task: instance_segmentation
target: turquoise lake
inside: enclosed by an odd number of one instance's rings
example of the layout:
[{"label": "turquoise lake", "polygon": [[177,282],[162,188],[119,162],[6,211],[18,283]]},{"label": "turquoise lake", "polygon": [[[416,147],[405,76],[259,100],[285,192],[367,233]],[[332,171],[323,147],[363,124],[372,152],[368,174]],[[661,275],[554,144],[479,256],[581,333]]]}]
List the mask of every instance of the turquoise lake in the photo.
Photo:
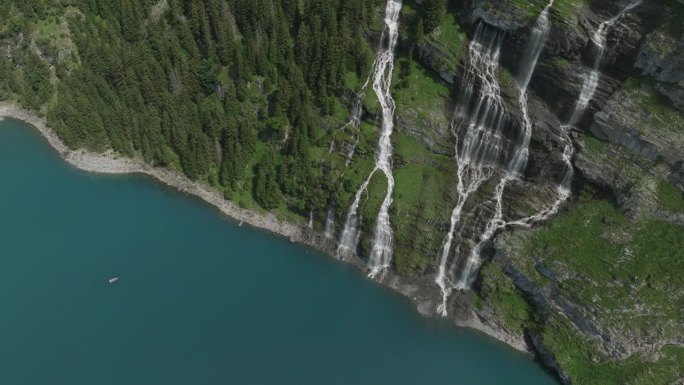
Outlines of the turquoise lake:
[{"label": "turquoise lake", "polygon": [[[262,231],[241,227],[204,203],[164,187],[144,176],[104,176],[85,173],[69,167],[30,126],[11,120],[0,122],[0,384],[14,385],[205,384],[421,384],[488,385],[553,385],[558,383],[531,359],[472,331],[458,329],[444,322],[423,319],[404,298],[374,283],[353,268],[314,251]],[[106,282],[111,276],[121,276],[116,285]]]}]

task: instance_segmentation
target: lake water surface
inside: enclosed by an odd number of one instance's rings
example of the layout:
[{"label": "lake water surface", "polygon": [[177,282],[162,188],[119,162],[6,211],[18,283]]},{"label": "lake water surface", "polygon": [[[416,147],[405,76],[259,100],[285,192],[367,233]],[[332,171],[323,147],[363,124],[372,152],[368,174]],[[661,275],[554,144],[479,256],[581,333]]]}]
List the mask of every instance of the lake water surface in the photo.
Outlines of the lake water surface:
[{"label": "lake water surface", "polygon": [[[83,173],[68,166],[31,127],[14,120],[0,121],[0,385],[52,385],[329,384],[555,385],[556,381],[531,359],[476,333],[421,318],[405,299],[371,282],[353,268],[271,234],[239,226],[204,203],[163,187],[143,176],[106,176]],[[111,276],[121,276],[116,285],[106,282]]]}]

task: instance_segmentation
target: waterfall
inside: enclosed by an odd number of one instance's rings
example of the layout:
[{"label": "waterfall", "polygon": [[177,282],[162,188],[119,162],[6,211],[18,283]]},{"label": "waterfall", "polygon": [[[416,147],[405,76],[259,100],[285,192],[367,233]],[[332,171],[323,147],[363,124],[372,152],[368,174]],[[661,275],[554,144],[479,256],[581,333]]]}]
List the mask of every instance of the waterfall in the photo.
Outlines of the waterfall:
[{"label": "waterfall", "polygon": [[437,311],[445,317],[447,313],[447,300],[453,288],[447,275],[447,265],[456,227],[460,221],[463,208],[469,196],[473,193],[478,190],[480,186],[488,177],[483,171],[478,168],[463,167],[459,166],[457,171],[458,183],[457,188],[458,196],[457,203],[452,212],[450,220],[450,227],[442,246],[440,253],[439,262],[438,273],[435,281],[440,288],[442,295],[442,302],[438,307]]},{"label": "waterfall", "polygon": [[353,129],[355,140],[354,144],[350,148],[347,154],[346,153],[345,167],[348,167],[353,157],[358,143],[359,137],[358,129],[360,125],[363,112],[363,105],[362,101],[365,96],[365,90],[369,81],[367,79],[366,82],[359,93],[357,93],[352,104],[350,119],[344,128],[349,127]]},{"label": "waterfall", "polygon": [[495,214],[488,224],[477,245],[472,249],[461,276],[456,286],[460,288],[468,288],[473,280],[473,273],[481,263],[480,254],[485,245],[489,242],[498,229],[511,225],[529,226],[533,223],[546,220],[557,213],[562,203],[566,201],[571,195],[571,182],[574,175],[574,169],[571,162],[574,150],[569,134],[570,127],[577,123],[592,99],[597,88],[600,76],[599,67],[605,53],[606,36],[610,28],[614,25],[628,12],[641,4],[642,0],[638,0],[629,4],[615,16],[601,23],[592,37],[592,41],[596,46],[598,51],[591,70],[585,78],[580,95],[568,124],[561,126],[565,144],[562,159],[566,166],[566,170],[557,188],[558,194],[558,199],[548,207],[529,217],[509,222],[505,222],[501,213],[503,192],[505,185],[522,171],[527,161],[527,147],[529,143],[531,132],[531,126],[527,108],[527,101],[526,88],[530,80],[550,26],[548,20],[548,11],[553,4],[551,0],[538,19],[530,40],[529,50],[537,51],[533,60],[529,60],[529,65],[522,68],[529,68],[529,72],[520,78],[524,80],[520,85],[520,103],[523,114],[524,136],[521,144],[508,168],[507,174],[495,190],[496,209]]},{"label": "waterfall", "polygon": [[596,46],[597,52],[592,64],[592,67],[588,74],[585,75],[580,95],[577,101],[574,109],[567,124],[569,126],[573,126],[577,124],[591,101],[597,89],[600,78],[600,73],[599,68],[604,55],[605,54],[607,33],[624,15],[641,4],[643,0],[636,0],[629,4],[613,17],[601,23],[591,38],[592,42]]},{"label": "waterfall", "polygon": [[607,30],[612,27],[626,14],[641,4],[644,0],[635,0],[623,8],[618,14],[611,18],[601,23],[599,27],[592,37],[592,39],[597,46],[604,48],[607,34]]},{"label": "waterfall", "polygon": [[[456,151],[460,164],[479,168],[483,165],[496,165],[501,155],[503,144],[502,129],[506,113],[501,98],[498,77],[500,51],[503,40],[503,34],[498,30],[483,23],[479,23],[473,39],[469,45],[468,53],[469,61],[461,97],[462,105],[458,112],[467,122],[464,138],[460,144],[460,152],[457,145]],[[473,98],[473,91],[478,83],[480,87],[477,98]]]},{"label": "waterfall", "polygon": [[515,225],[529,228],[532,224],[545,221],[557,214],[560,207],[571,195],[571,185],[574,174],[574,168],[572,164],[572,158],[574,154],[574,149],[571,138],[568,133],[570,128],[564,125],[560,127],[563,131],[563,140],[565,143],[564,151],[561,157],[565,165],[565,171],[561,180],[556,188],[558,196],[557,200],[552,204],[536,213],[528,217],[513,221],[507,222],[504,226]]},{"label": "waterfall", "polygon": [[[574,153],[574,149],[569,133],[570,127],[578,121],[593,97],[599,82],[599,66],[605,52],[605,43],[607,32],[622,16],[640,4],[642,0],[638,0],[629,4],[617,15],[601,24],[591,39],[598,49],[593,68],[586,77],[579,97],[569,123],[562,126],[562,138],[565,144],[562,156],[566,169],[557,187],[558,199],[540,211],[526,218],[508,222],[503,220],[503,198],[506,185],[510,182],[519,178],[526,166],[528,160],[532,126],[529,114],[527,89],[550,29],[549,14],[555,0],[550,0],[537,19],[535,26],[531,33],[517,78],[519,93],[519,103],[522,113],[522,132],[512,157],[508,164],[504,175],[495,189],[493,200],[495,202],[494,213],[479,238],[479,242],[472,248],[463,265],[459,279],[453,285],[447,277],[446,266],[455,228],[460,218],[464,203],[470,193],[467,187],[472,185],[476,191],[482,181],[476,178],[477,183],[463,184],[463,173],[459,166],[458,175],[459,179],[458,192],[459,196],[456,207],[452,213],[450,231],[445,240],[440,255],[440,263],[436,280],[442,291],[443,299],[437,310],[445,316],[447,298],[453,288],[466,289],[471,285],[474,275],[481,262],[481,253],[486,245],[500,229],[510,225],[516,225],[528,227],[537,222],[546,220],[557,213],[560,207],[571,195],[571,184],[574,172],[571,160]],[[466,81],[464,94],[472,93],[473,87]],[[485,84],[483,93],[489,93],[492,89]],[[489,72],[489,65],[485,65],[483,72]],[[480,178],[487,178],[486,174],[479,172]],[[478,40],[478,33],[473,40]],[[454,263],[452,271],[457,267]],[[485,159],[481,157],[478,162]]]},{"label": "waterfall", "polygon": [[487,224],[484,231],[480,236],[480,240],[472,250],[467,258],[455,287],[465,289],[469,287],[475,272],[481,261],[480,255],[485,245],[489,242],[496,232],[507,224],[503,219],[503,196],[508,183],[520,177],[527,164],[529,153],[529,148],[532,132],[532,124],[529,115],[527,89],[546,41],[550,30],[549,13],[555,0],[551,0],[538,17],[528,40],[517,78],[519,104],[522,114],[522,134],[517,144],[512,157],[507,166],[506,173],[499,183],[495,188],[494,198],[495,206],[494,215]]},{"label": "waterfall", "polygon": [[585,77],[581,92],[579,96],[572,114],[567,123],[561,127],[565,144],[562,159],[566,166],[565,172],[560,182],[557,187],[558,194],[558,198],[553,204],[532,216],[508,223],[512,225],[529,226],[534,223],[544,221],[548,219],[557,213],[561,204],[569,198],[571,194],[571,183],[574,176],[574,169],[572,163],[572,158],[574,154],[574,148],[569,133],[570,129],[576,125],[592,99],[597,88],[600,76],[599,67],[605,53],[606,45],[606,39],[609,29],[613,26],[627,13],[641,4],[643,0],[638,0],[629,4],[613,17],[601,23],[591,38],[598,51],[594,60],[593,65],[589,72]]},{"label": "waterfall", "polygon": [[376,170],[373,170],[356,193],[345,220],[345,224],[342,232],[340,236],[340,239],[337,251],[338,255],[352,254],[356,252],[360,233],[358,229],[358,214],[357,214],[362,194],[366,191],[372,177]]},{"label": "waterfall", "polygon": [[[359,128],[361,124],[361,120],[363,115],[363,100],[366,95],[366,90],[370,81],[372,74],[371,74],[362,86],[358,93],[356,93],[352,102],[349,120],[339,130],[344,130],[351,129],[352,134],[354,137],[354,144],[351,145],[345,156],[345,167],[348,167],[354,155],[359,139]],[[334,149],[335,140],[332,140],[329,152],[332,153]],[[375,68],[376,63],[372,64]]]},{"label": "waterfall", "polygon": [[455,285],[457,289],[467,289],[470,285],[475,272],[481,263],[481,253],[484,247],[498,230],[507,224],[503,219],[503,205],[502,200],[504,191],[507,184],[511,179],[510,175],[505,175],[495,189],[495,213],[492,219],[488,222],[484,232],[480,235],[480,241],[471,250],[467,258],[458,280]]},{"label": "waterfall", "polygon": [[[456,205],[452,211],[449,228],[440,251],[438,272],[435,281],[441,290],[443,301],[438,307],[439,314],[446,315],[446,302],[454,286],[451,279],[456,264],[448,271],[449,258],[457,225],[459,224],[464,206],[470,195],[477,191],[482,183],[490,178],[493,172],[490,166],[495,166],[501,155],[503,144],[502,129],[505,115],[498,80],[499,56],[504,35],[499,31],[483,23],[479,23],[468,48],[468,59],[460,99],[460,105],[456,111],[457,119],[463,121],[460,128],[455,122],[452,126],[452,131],[456,138],[455,153],[457,164],[457,190],[458,196]],[[476,85],[480,86],[475,94]],[[463,135],[463,141],[458,139]]]},{"label": "waterfall", "polygon": [[542,51],[547,37],[550,30],[549,13],[555,0],[551,0],[543,10],[539,16],[529,38],[528,44],[523,56],[522,66],[519,70],[518,79],[518,83],[521,90],[527,90],[528,86],[533,74],[540,55]]},{"label": "waterfall", "polygon": [[588,106],[589,102],[592,100],[598,85],[598,83],[600,76],[597,68],[600,61],[600,56],[602,56],[602,49],[599,49],[599,57],[597,57],[597,61],[594,66],[585,77],[581,91],[572,114],[568,122],[569,127],[576,125]]},{"label": "waterfall", "polygon": [[522,172],[527,164],[529,144],[532,132],[532,126],[528,110],[528,101],[527,90],[550,30],[549,13],[555,0],[551,0],[540,14],[532,31],[523,58],[522,65],[519,71],[518,77],[519,101],[523,117],[523,137],[508,167],[508,173],[516,176]]},{"label": "waterfall", "polygon": [[578,122],[589,103],[592,99],[597,88],[600,76],[599,67],[605,53],[606,45],[606,39],[609,29],[613,26],[627,13],[641,4],[643,0],[638,0],[629,4],[613,17],[601,23],[591,38],[598,51],[590,71],[585,77],[581,92],[576,103],[573,113],[566,124],[561,126],[563,133],[563,139],[565,143],[562,159],[566,166],[566,170],[560,182],[557,187],[559,197],[553,204],[538,213],[526,218],[507,223],[507,225],[512,225],[529,226],[534,223],[544,221],[548,219],[557,213],[561,204],[569,198],[571,194],[571,183],[574,176],[574,169],[571,161],[574,154],[574,148],[569,133],[570,129]]},{"label": "waterfall", "polygon": [[328,208],[326,218],[324,233],[325,238],[329,240],[333,238],[334,234],[335,222],[335,214],[334,207],[331,203]]},{"label": "waterfall", "polygon": [[[362,194],[366,189],[370,180],[370,175],[357,193],[348,213],[345,221],[345,225],[340,236],[340,242],[337,249],[337,255],[343,255],[355,252],[359,235],[357,229],[358,220],[357,215],[358,208]],[[353,101],[349,121],[340,129],[343,130],[350,128],[354,136],[354,143],[349,149],[345,157],[345,168],[347,168],[351,162],[358,144],[359,138],[359,129],[363,113],[363,100],[366,95],[366,90],[371,78],[377,67],[377,58],[373,65],[373,70],[362,86],[360,90],[355,96]],[[329,208],[326,220],[325,235],[326,239],[333,239],[334,227],[334,211],[332,205]],[[334,140],[332,141],[330,153],[333,149]]]},{"label": "waterfall", "polygon": [[394,52],[398,39],[398,21],[402,5],[401,0],[388,0],[384,16],[385,27],[382,38],[382,46],[377,55],[373,68],[373,89],[380,103],[382,110],[382,127],[375,158],[375,166],[373,170],[358,190],[347,215],[338,248],[338,253],[350,252],[355,251],[360,233],[358,229],[358,208],[362,194],[366,191],[372,177],[377,171],[381,171],[387,179],[387,192],[377,217],[372,250],[369,260],[370,276],[374,277],[380,272],[389,267],[392,256],[393,236],[389,216],[389,208],[392,202],[392,196],[394,188],[394,178],[392,172],[392,149],[391,138],[394,128],[394,113],[395,105],[390,91],[394,67]]},{"label": "waterfall", "polygon": [[598,50],[591,69],[585,76],[581,92],[579,96],[572,114],[567,123],[561,127],[565,144],[562,159],[566,166],[565,172],[560,182],[557,187],[558,194],[558,198],[553,204],[532,216],[508,223],[514,225],[529,226],[534,223],[544,221],[548,219],[557,213],[561,204],[569,198],[571,194],[571,183],[574,176],[574,169],[572,163],[572,158],[574,154],[574,148],[569,133],[570,129],[576,125],[592,99],[597,88],[600,77],[599,67],[605,53],[606,46],[606,39],[609,29],[613,26],[626,14],[633,9],[641,4],[643,0],[638,0],[629,4],[613,17],[601,23],[591,38],[597,49]]},{"label": "waterfall", "polygon": [[391,94],[391,87],[394,68],[394,52],[398,38],[398,20],[402,5],[401,0],[388,0],[385,16],[385,23],[387,27],[387,44],[386,51],[382,53],[373,83],[373,88],[380,102],[382,110],[382,131],[378,146],[378,151],[376,155],[376,168],[383,172],[387,180],[387,190],[386,195],[382,203],[377,217],[372,250],[369,262],[371,270],[370,276],[374,278],[380,271],[389,268],[393,250],[393,237],[389,215],[389,208],[392,202],[392,197],[395,184],[392,167],[392,158],[393,152],[391,137],[394,127],[394,116],[395,104]]},{"label": "waterfall", "polygon": [[314,222],[313,214],[313,210],[311,210],[309,214],[309,219],[307,227],[310,229],[313,229],[313,220]]},{"label": "waterfall", "polygon": [[[354,136],[354,144],[349,149],[346,155],[345,167],[348,167],[352,159],[359,141],[359,134],[358,130],[360,125],[363,114],[363,101],[366,95],[366,91],[375,70],[375,67],[377,63],[377,58],[373,64],[373,69],[358,92],[356,93],[352,102],[349,120],[339,129],[343,131],[351,128],[352,133]],[[335,148],[335,141],[333,138],[329,149],[329,153],[333,152]]]}]

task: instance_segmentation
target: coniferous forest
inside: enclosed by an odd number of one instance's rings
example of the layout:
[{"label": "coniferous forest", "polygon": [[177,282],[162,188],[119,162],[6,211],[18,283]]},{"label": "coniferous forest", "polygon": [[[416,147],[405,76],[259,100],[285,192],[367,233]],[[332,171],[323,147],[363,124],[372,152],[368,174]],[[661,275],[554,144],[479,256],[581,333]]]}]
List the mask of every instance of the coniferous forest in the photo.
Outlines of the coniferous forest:
[{"label": "coniferous forest", "polygon": [[[157,166],[177,170],[193,180],[210,185],[241,206],[257,210],[267,210],[290,221],[305,222],[312,213],[323,218],[331,207],[338,207],[337,218],[345,216],[343,210],[366,175],[375,151],[378,104],[369,85],[365,90],[363,127],[346,129],[353,100],[370,75],[384,25],[382,0],[277,0],[142,0],[67,0],[55,2],[6,0],[8,6],[0,8],[0,46],[9,53],[0,57],[0,100],[15,102],[46,117],[49,124],[69,147],[119,153]],[[438,25],[446,14],[447,0],[436,0],[404,7],[409,10],[401,35],[420,38]],[[401,47],[405,58],[398,63],[398,87],[406,88],[414,65],[412,47]],[[373,219],[370,215],[364,219],[370,228]],[[460,31],[455,31],[458,42],[464,39]],[[356,161],[349,166],[350,154]]]},{"label": "coniferous forest", "polygon": [[[275,208],[283,194],[301,209],[327,203],[314,201],[322,197],[326,182],[309,152],[312,147],[329,145],[324,122],[342,108],[339,101],[350,73],[360,78],[368,75],[373,53],[364,35],[379,19],[374,13],[381,1],[345,0],[266,1],[262,0],[146,1],[85,1],[64,1],[66,20],[55,21],[56,27],[66,21],[73,46],[70,53],[44,53],[39,41],[36,51],[52,59],[60,83],[51,82],[47,64],[39,59],[37,52],[26,52],[20,79],[16,79],[7,59],[0,59],[0,76],[6,92],[15,91],[26,105],[36,109],[46,104],[48,121],[69,146],[102,150],[109,148],[128,156],[140,157],[154,165],[177,167],[192,179],[207,179],[212,185],[224,187],[228,197],[233,192],[251,188],[255,200],[266,209]],[[14,1],[1,11],[6,34],[28,29],[33,21],[48,19],[55,9],[42,1]],[[247,171],[255,173],[252,181],[244,181]],[[71,60],[60,60],[57,55],[75,55]]]},{"label": "coniferous forest", "polygon": [[[68,147],[136,159],[181,174],[270,222],[274,217],[302,231],[300,239],[372,271],[378,267],[392,279],[383,282],[408,294],[423,312],[498,333],[499,338],[533,351],[566,382],[580,384],[681,383],[682,339],[684,220],[684,5],[681,0],[319,0],[0,0],[0,106],[18,106],[44,119]],[[376,253],[386,253],[391,260],[371,266]]]}]

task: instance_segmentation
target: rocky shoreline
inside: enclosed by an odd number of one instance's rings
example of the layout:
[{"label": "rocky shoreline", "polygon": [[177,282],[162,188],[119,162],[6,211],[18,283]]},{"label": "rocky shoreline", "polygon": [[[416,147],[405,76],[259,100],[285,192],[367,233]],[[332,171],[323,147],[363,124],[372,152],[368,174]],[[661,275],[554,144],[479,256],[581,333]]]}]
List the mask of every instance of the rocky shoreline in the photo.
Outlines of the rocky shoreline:
[{"label": "rocky shoreline", "polygon": [[[7,117],[25,122],[36,128],[40,133],[68,164],[80,170],[103,174],[145,174],[167,186],[198,198],[220,210],[224,215],[259,229],[265,230],[286,237],[291,241],[307,245],[354,266],[364,272],[368,271],[366,265],[359,257],[339,257],[335,255],[335,245],[322,235],[306,227],[279,220],[273,215],[266,215],[242,208],[223,198],[222,194],[208,186],[192,181],[182,174],[166,169],[151,166],[140,160],[123,157],[111,151],[100,154],[83,149],[73,150],[69,149],[48,125],[45,119],[14,104],[0,103],[0,121]],[[449,314],[449,318],[458,326],[472,329],[487,335],[520,352],[530,354],[534,352],[523,336],[512,333],[479,317],[472,309],[466,294],[457,297],[456,304]],[[404,277],[388,272],[377,282],[405,296],[416,306],[420,314],[429,318],[438,316],[435,310],[441,294],[431,279],[411,282]]]}]

